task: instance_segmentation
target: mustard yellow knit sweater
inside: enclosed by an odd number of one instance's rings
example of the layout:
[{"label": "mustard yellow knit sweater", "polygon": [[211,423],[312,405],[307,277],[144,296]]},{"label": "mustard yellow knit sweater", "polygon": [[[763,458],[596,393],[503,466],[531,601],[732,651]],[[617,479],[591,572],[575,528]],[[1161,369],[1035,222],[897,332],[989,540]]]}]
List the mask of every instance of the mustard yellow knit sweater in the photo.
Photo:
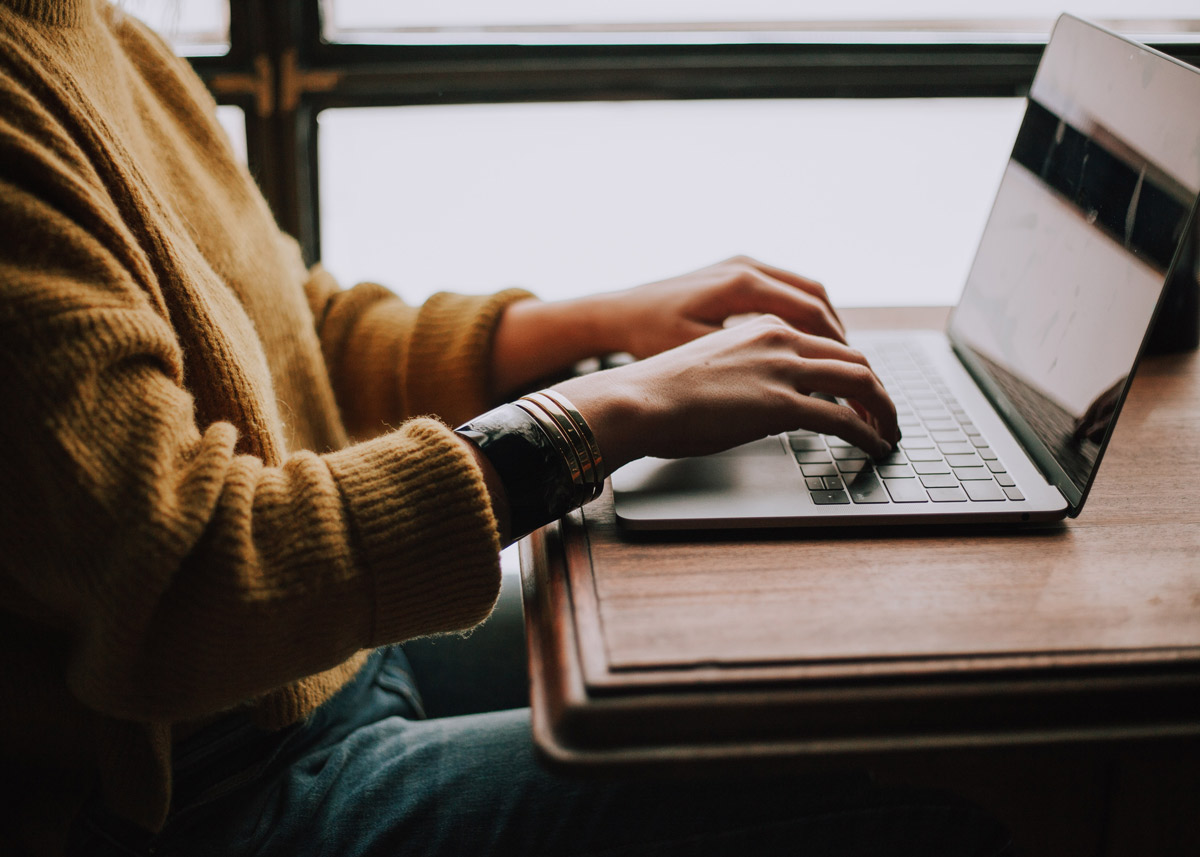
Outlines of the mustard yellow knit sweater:
[{"label": "mustard yellow knit sweater", "polygon": [[236,164],[203,85],[157,38],[101,0],[0,0],[0,769],[5,781],[0,841],[50,853],[85,792],[97,787],[113,810],[144,827],[160,826],[169,808],[172,737],[219,712],[242,709],[268,729],[300,719],[350,679],[372,646],[477,623],[489,612],[499,586],[498,537],[480,474],[446,427],[485,409],[491,334],[504,306],[527,295],[514,290],[486,299],[441,294],[414,309],[377,285],[340,290],[327,273],[305,270],[295,243],[281,234],[247,173]]}]

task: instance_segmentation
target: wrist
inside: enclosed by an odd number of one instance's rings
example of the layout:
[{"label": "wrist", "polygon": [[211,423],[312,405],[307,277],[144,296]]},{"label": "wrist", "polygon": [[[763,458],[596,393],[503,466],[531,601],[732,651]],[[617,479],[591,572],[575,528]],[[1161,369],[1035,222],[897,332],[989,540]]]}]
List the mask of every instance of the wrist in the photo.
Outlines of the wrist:
[{"label": "wrist", "polygon": [[641,436],[645,429],[648,405],[639,391],[624,378],[626,370],[619,369],[596,372],[557,384],[553,389],[562,392],[575,404],[593,432],[609,473],[645,454],[646,439]]},{"label": "wrist", "polygon": [[604,460],[592,431],[583,416],[565,396],[553,390],[543,390],[492,410],[459,427],[455,432],[475,446],[494,505],[498,522],[503,520],[502,537],[507,541],[519,538],[599,496],[606,474]]},{"label": "wrist", "polygon": [[493,391],[496,399],[501,399],[538,381],[557,374],[588,358],[626,350],[626,330],[620,319],[619,305],[607,296],[599,295],[549,302],[534,300],[521,301],[508,306],[500,320],[493,343]]}]

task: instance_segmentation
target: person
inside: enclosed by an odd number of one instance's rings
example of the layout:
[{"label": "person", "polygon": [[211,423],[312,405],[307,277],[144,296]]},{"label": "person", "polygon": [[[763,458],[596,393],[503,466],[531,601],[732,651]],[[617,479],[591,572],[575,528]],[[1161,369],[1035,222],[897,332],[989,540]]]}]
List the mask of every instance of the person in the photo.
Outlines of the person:
[{"label": "person", "polygon": [[[6,846],[30,854],[410,854],[1001,853],[1005,834],[971,808],[940,797],[880,790],[857,775],[793,776],[782,782],[577,782],[543,771],[532,757],[527,710],[423,720],[420,694],[398,642],[478,625],[497,599],[500,546],[595,495],[605,473],[636,457],[698,455],[799,426],[831,432],[882,455],[899,438],[893,406],[816,282],[744,257],[635,289],[553,304],[516,289],[481,298],[441,293],[414,307],[374,283],[342,289],[324,269],[306,269],[214,121],[214,103],[197,78],[146,28],[106,0],[0,0],[0,374],[4,454],[0,475],[0,762],[8,780],[2,815]],[[530,391],[586,356],[621,351],[643,360]],[[847,406],[808,396],[813,390],[845,398]],[[728,328],[727,318],[751,313],[757,318]]]}]

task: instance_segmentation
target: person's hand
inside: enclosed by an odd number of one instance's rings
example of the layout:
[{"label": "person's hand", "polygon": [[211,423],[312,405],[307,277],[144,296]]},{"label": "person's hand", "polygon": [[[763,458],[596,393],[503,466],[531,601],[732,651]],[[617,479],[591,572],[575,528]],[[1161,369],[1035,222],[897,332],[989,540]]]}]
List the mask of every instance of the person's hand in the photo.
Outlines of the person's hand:
[{"label": "person's hand", "polygon": [[773,314],[801,331],[845,343],[845,330],[822,285],[812,280],[742,255],[694,272],[627,290],[596,296],[605,302],[601,316],[611,323],[616,349],[640,358],[649,357],[721,328],[730,317],[748,314]]},{"label": "person's hand", "polygon": [[821,284],[746,257],[737,257],[688,274],[624,290],[558,302],[524,301],[508,306],[494,336],[492,392],[496,401],[534,381],[557,373],[586,358],[622,352],[644,359],[719,329],[732,317],[753,314],[774,314],[801,331],[845,343],[844,329]]},{"label": "person's hand", "polygon": [[[861,354],[836,340],[799,331],[776,316],[766,316],[704,336],[653,357],[617,368],[571,379],[555,386],[576,405],[591,427],[610,470],[642,456],[672,458],[713,453],[780,432],[801,428],[834,434],[879,458],[887,454],[900,437],[894,405]],[[808,395],[816,391],[849,401],[849,407]]]}]

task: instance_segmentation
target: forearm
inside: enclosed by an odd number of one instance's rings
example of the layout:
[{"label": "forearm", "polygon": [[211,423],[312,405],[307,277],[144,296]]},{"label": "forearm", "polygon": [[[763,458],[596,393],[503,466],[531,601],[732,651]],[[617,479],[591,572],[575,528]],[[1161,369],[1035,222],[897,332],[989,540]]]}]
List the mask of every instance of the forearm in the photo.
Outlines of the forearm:
[{"label": "forearm", "polygon": [[546,302],[535,300],[520,301],[507,307],[500,321],[493,340],[492,388],[494,401],[502,401],[540,380],[559,374],[585,359],[624,350],[625,345],[617,312],[618,307],[612,296],[603,294],[562,301]]},{"label": "forearm", "polygon": [[371,437],[411,416],[434,414],[452,425],[481,412],[496,401],[490,379],[493,361],[493,340],[500,318],[510,304],[528,302],[530,293],[512,288],[487,297],[439,293],[419,306],[410,306],[384,287],[367,283],[341,290],[328,274],[316,268],[306,287],[322,351],[343,420],[354,438]]}]

